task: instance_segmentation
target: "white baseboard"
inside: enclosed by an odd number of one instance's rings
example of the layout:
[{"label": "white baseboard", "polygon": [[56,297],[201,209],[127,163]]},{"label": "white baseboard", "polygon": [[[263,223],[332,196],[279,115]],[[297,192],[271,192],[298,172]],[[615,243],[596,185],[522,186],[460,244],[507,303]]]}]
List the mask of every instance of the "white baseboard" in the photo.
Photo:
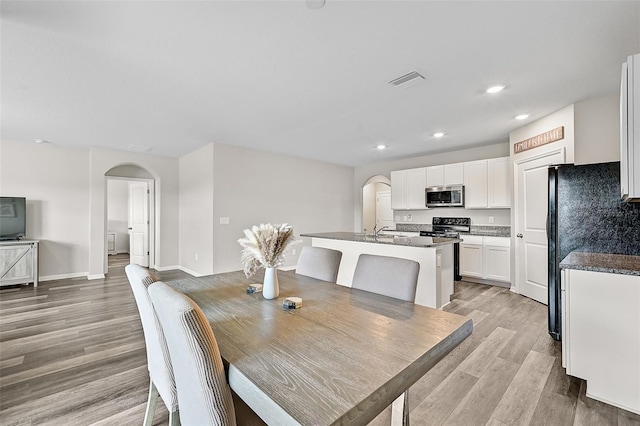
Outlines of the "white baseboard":
[{"label": "white baseboard", "polygon": [[58,280],[84,277],[88,277],[88,273],[86,272],[75,272],[77,273],[61,274],[51,275],[39,276],[38,279],[39,282]]},{"label": "white baseboard", "polygon": [[165,266],[160,266],[154,265],[153,268],[154,269],[161,272],[166,271],[174,270],[178,270],[181,268],[177,265]]},{"label": "white baseboard", "polygon": [[105,275],[103,274],[96,274],[92,275],[87,275],[87,278],[88,280],[103,279],[105,278]]},{"label": "white baseboard", "polygon": [[201,277],[206,275],[208,274],[202,274],[195,271],[189,269],[185,267],[180,266],[178,269],[195,277]]}]

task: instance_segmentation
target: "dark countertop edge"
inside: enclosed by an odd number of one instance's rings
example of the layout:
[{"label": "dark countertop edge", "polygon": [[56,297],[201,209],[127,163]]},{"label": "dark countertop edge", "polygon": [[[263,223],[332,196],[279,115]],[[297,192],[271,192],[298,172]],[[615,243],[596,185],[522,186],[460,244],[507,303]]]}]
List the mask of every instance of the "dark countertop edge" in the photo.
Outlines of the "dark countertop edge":
[{"label": "dark countertop edge", "polygon": [[[395,242],[389,241],[384,241],[369,239],[368,240],[362,239],[360,240],[354,237],[364,237],[362,233],[346,232],[330,232],[328,233],[308,233],[300,234],[300,237],[318,238],[342,241],[364,243],[391,245],[402,247],[427,248],[431,248],[456,243],[461,243],[463,240],[452,238],[433,238],[433,242],[429,244],[404,244],[400,241]],[[430,238],[432,237],[406,237],[409,238]]]},{"label": "dark countertop edge", "polygon": [[587,271],[640,276],[640,256],[602,253],[581,252],[573,251],[562,260],[559,265],[561,269],[583,270]]}]

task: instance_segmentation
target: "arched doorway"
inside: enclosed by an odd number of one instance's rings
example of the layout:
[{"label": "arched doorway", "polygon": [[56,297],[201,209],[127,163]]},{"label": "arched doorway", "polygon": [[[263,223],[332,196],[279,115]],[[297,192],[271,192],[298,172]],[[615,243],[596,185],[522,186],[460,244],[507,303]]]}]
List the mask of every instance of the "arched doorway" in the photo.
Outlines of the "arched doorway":
[{"label": "arched doorway", "polygon": [[125,252],[129,254],[129,263],[133,263],[148,267],[155,264],[155,180],[153,175],[144,168],[134,164],[123,164],[109,169],[105,174],[106,211],[105,222],[105,240],[107,246],[105,252],[105,271],[108,271],[108,254]]},{"label": "arched doorway", "polygon": [[391,183],[389,178],[381,175],[376,175],[367,180],[363,186],[362,191],[362,228],[368,233],[373,232],[374,227],[380,228],[383,226],[394,226],[393,213],[390,202],[391,192]]}]

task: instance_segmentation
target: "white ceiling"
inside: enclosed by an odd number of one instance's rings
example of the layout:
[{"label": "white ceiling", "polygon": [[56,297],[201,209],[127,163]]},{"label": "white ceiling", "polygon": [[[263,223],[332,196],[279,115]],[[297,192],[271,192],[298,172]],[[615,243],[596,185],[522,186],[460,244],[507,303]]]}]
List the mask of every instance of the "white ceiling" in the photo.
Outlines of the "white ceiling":
[{"label": "white ceiling", "polygon": [[[324,8],[312,10],[301,1],[196,1],[42,2],[1,1],[1,140],[31,143],[41,138],[63,146],[97,146],[121,149],[127,144],[152,147],[150,154],[180,156],[211,142],[227,143],[352,166],[507,141],[509,132],[569,104],[618,91],[620,67],[627,55],[640,52],[640,2],[538,2],[327,1]],[[413,87],[395,88],[386,82],[415,69],[428,78]],[[494,82],[508,85],[501,94],[487,95],[483,90]],[[512,118],[521,112],[532,114],[524,123]],[[381,142],[390,148],[380,153],[374,147]],[[437,131],[447,132],[444,138],[434,139],[431,135]]]}]

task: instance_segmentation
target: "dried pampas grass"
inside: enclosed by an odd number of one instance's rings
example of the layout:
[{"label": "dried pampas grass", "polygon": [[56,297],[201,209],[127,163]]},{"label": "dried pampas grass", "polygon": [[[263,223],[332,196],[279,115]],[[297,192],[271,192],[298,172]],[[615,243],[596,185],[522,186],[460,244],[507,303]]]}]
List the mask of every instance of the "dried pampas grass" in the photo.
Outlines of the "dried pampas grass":
[{"label": "dried pampas grass", "polygon": [[283,262],[283,256],[285,252],[291,245],[294,241],[293,230],[290,225],[284,223],[280,225],[262,224],[244,230],[245,238],[238,239],[238,242],[243,248],[241,256],[241,261],[244,267],[244,272],[247,278],[254,275],[257,270],[261,268],[274,268],[280,266]]}]

